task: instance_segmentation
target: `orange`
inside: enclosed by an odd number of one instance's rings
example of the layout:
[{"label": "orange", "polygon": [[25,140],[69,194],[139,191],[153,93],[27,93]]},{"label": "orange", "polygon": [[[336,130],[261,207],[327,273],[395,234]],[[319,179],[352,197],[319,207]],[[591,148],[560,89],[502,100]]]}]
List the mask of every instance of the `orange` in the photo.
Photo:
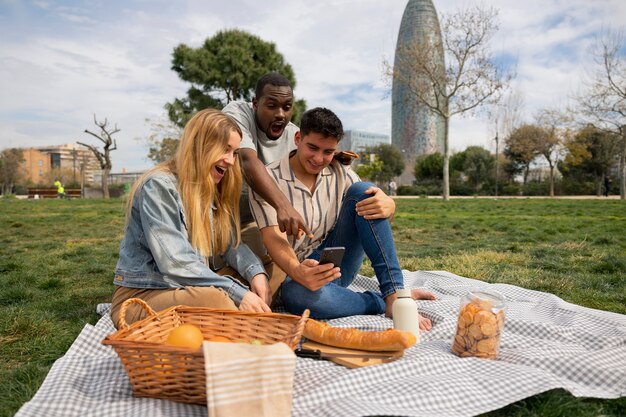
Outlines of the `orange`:
[{"label": "orange", "polygon": [[215,336],[208,339],[207,340],[207,341],[212,342],[216,342],[231,343],[232,341],[232,340],[224,336]]},{"label": "orange", "polygon": [[183,324],[173,329],[169,334],[165,343],[172,346],[185,347],[194,350],[199,349],[203,341],[203,336],[201,330],[196,326],[189,324]]}]

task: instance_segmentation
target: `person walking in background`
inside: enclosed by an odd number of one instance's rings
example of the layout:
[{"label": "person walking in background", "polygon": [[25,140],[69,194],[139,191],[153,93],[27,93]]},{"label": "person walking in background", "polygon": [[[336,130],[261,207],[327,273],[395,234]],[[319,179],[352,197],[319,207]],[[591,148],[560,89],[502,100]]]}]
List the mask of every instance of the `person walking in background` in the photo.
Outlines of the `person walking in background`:
[{"label": "person walking in background", "polygon": [[[134,185],[129,195],[126,216],[126,225],[115,272],[111,314],[113,322],[117,327],[122,303],[129,298],[140,298],[156,311],[176,305],[182,305],[257,312],[270,312],[269,304],[271,299],[267,275],[261,262],[245,244],[240,242],[239,205],[242,177],[238,154],[241,140],[241,131],[235,121],[218,110],[208,109],[196,113],[186,125],[177,151],[173,159],[162,163],[146,172]],[[131,305],[125,317],[128,324],[144,317],[146,313],[135,305]],[[217,267],[214,261],[218,256],[229,266]]]},{"label": "person walking in background", "polygon": [[604,193],[605,197],[607,197],[609,196],[610,188],[612,181],[611,177],[608,175],[607,174],[604,178]]},{"label": "person walking in background", "polygon": [[388,188],[389,186],[389,195],[391,196],[395,196],[396,194],[397,189],[397,185],[395,181],[392,179],[389,183]]},{"label": "person walking in background", "polygon": [[57,179],[54,183],[54,186],[57,187],[57,198],[66,198],[66,196],[64,188],[61,182]]}]

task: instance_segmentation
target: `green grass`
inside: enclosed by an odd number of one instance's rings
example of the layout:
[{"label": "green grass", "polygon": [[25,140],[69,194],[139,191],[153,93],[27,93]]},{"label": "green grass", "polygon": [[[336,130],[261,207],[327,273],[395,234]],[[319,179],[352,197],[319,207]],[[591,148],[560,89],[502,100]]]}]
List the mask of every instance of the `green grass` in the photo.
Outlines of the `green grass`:
[{"label": "green grass", "polygon": [[[396,199],[398,207],[393,225],[397,248],[403,268],[411,270],[444,270],[489,282],[501,282],[552,293],[570,302],[626,315],[626,204],[618,200],[482,199],[437,200],[436,199]],[[0,416],[10,416],[36,392],[54,361],[65,353],[86,322],[94,324],[99,318],[95,311],[96,304],[111,301],[113,271],[123,230],[123,200],[50,200],[26,201],[0,200],[0,358]],[[562,390],[554,390],[515,403],[486,415],[491,416],[626,416],[626,398],[613,400],[579,399]],[[367,263],[361,273],[374,275]]]}]

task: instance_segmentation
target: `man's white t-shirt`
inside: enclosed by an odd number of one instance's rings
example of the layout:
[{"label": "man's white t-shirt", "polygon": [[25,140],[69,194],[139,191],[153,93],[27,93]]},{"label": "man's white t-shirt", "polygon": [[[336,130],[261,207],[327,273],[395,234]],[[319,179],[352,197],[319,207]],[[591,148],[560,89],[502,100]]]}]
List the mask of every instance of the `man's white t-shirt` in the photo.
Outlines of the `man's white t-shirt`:
[{"label": "man's white t-shirt", "polygon": [[[240,147],[254,150],[257,154],[257,157],[266,165],[279,160],[295,148],[295,133],[300,129],[294,124],[289,122],[285,128],[281,137],[275,140],[269,139],[265,133],[257,127],[252,103],[240,101],[232,101],[224,107],[222,111],[233,118],[242,130],[242,139]],[[248,191],[248,186],[244,184],[240,206],[241,223],[245,224],[254,220],[249,206]]]}]

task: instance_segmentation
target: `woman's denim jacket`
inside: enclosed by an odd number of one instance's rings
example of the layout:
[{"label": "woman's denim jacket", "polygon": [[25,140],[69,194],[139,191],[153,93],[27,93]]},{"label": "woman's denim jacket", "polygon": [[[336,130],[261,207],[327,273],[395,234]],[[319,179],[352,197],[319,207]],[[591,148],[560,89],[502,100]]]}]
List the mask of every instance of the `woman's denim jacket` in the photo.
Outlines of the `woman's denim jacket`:
[{"label": "woman's denim jacket", "polygon": [[[177,191],[177,180],[171,173],[159,172],[147,178],[134,195],[130,216],[120,248],[120,254],[115,273],[114,284],[134,288],[163,289],[190,286],[212,286],[224,290],[238,306],[248,289],[231,276],[221,276],[215,273],[192,247],[189,241],[182,202]],[[260,272],[267,275],[258,257],[242,242],[236,249],[230,246],[223,255],[224,260],[239,273],[248,282]]]}]

